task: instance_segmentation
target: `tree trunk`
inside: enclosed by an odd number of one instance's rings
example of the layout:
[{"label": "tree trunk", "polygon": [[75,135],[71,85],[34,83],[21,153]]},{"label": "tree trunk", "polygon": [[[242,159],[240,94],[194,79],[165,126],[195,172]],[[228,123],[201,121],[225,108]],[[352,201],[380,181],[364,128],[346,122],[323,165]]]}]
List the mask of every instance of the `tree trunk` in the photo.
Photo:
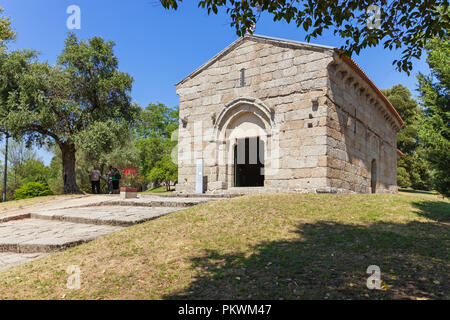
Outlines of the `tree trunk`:
[{"label": "tree trunk", "polygon": [[74,143],[67,142],[60,145],[62,153],[62,174],[64,186],[63,190],[64,194],[80,194],[82,193],[77,185],[76,181],[75,168],[76,159],[75,154],[76,151]]}]

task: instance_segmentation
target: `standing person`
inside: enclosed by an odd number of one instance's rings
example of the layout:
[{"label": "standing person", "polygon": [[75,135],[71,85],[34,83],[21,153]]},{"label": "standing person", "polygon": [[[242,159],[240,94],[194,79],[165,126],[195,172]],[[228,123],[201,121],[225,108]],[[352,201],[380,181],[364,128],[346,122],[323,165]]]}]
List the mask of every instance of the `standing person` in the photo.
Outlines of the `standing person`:
[{"label": "standing person", "polygon": [[98,166],[94,166],[94,169],[90,171],[89,175],[91,183],[92,191],[93,194],[98,193],[96,194],[100,194],[100,181],[101,173],[98,168]]},{"label": "standing person", "polygon": [[114,170],[112,166],[109,166],[109,169],[107,175],[108,191],[109,194],[112,194],[113,192],[113,185],[112,178],[114,174]]},{"label": "standing person", "polygon": [[118,190],[119,188],[120,178],[121,180],[121,175],[118,169],[117,168],[113,168],[113,172],[112,179],[113,188],[114,190]]}]

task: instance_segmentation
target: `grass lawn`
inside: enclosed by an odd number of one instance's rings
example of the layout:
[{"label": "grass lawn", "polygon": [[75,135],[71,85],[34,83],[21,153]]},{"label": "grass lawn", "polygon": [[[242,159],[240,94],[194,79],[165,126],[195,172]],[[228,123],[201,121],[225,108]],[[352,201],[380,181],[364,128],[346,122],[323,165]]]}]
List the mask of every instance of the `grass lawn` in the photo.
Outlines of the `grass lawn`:
[{"label": "grass lawn", "polygon": [[144,191],[145,192],[139,192],[142,193],[172,193],[173,191],[174,190],[166,191],[166,187],[165,186],[161,186],[159,187],[158,187]]},{"label": "grass lawn", "polygon": [[[207,203],[171,214],[146,223],[128,228],[86,244],[42,258],[31,263],[0,273],[0,299],[181,299],[185,298],[228,299],[449,299],[450,201],[439,199],[435,194],[401,193],[397,195],[342,195],[306,194],[252,195]],[[367,277],[366,270],[369,265],[377,265],[381,268],[382,290],[369,290],[366,286]],[[81,290],[70,290],[66,288],[67,277],[66,270],[69,265],[78,265],[81,270]]]}]

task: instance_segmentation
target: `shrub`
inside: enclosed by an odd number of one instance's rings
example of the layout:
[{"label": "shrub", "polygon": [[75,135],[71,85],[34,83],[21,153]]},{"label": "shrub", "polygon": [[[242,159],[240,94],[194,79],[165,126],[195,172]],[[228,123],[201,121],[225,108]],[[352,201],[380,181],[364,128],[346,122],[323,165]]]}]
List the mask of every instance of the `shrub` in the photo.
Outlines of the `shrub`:
[{"label": "shrub", "polygon": [[25,184],[20,187],[21,188],[16,189],[14,193],[15,199],[24,199],[36,197],[41,196],[52,195],[53,193],[50,189],[48,185],[40,182],[30,182]]}]

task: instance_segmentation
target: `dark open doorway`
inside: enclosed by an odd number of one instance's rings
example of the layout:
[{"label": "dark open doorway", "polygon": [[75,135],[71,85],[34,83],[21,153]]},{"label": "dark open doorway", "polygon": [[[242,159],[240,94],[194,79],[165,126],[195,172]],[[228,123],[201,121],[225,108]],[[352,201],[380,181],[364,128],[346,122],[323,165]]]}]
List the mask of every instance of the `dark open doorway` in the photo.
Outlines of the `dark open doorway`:
[{"label": "dark open doorway", "polygon": [[374,158],[371,163],[371,193],[376,193],[377,179],[377,172],[376,161]]},{"label": "dark open doorway", "polygon": [[264,166],[264,142],[258,137],[251,138],[238,139],[234,149],[234,187],[253,187],[264,186],[264,174],[263,170]]}]

